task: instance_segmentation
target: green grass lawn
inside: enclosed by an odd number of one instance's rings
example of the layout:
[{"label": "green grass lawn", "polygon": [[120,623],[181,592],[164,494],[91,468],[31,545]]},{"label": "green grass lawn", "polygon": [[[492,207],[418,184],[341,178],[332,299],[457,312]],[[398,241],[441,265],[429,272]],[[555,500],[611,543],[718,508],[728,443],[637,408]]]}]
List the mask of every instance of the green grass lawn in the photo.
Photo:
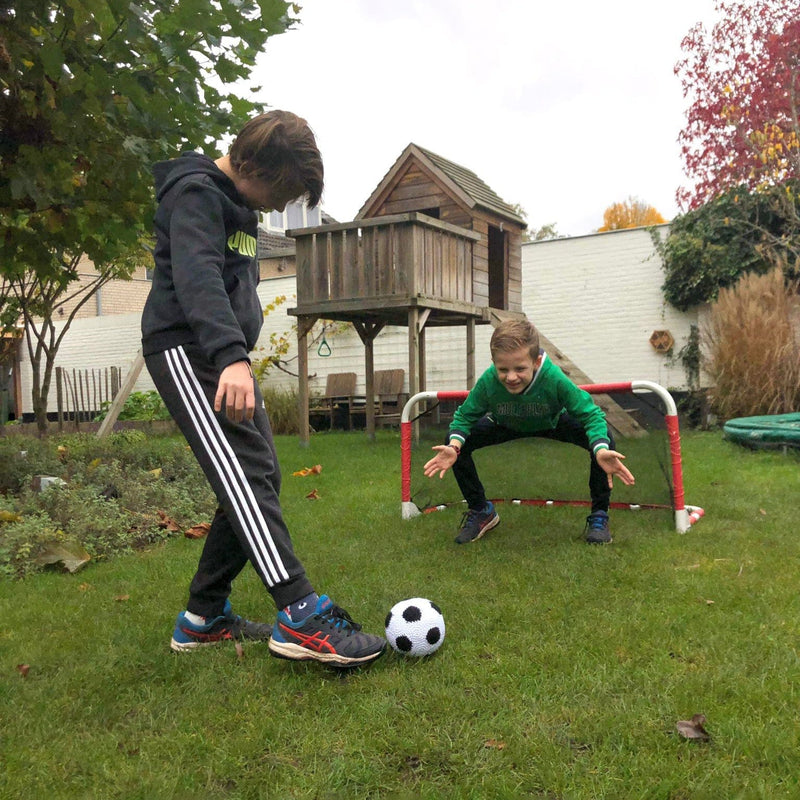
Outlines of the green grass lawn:
[{"label": "green grass lawn", "polygon": [[[461,510],[451,509],[405,521],[400,520],[399,436],[385,431],[371,444],[359,433],[317,435],[305,450],[291,437],[279,438],[285,512],[297,549],[314,583],[373,632],[381,632],[388,608],[404,596],[425,595],[442,607],[448,629],[444,644],[431,659],[413,661],[390,653],[367,669],[344,672],[272,659],[263,645],[245,645],[241,659],[232,645],[176,656],[168,647],[173,619],[183,605],[202,542],[180,538],[67,575],[50,573],[0,583],[0,798],[490,798],[726,798],[800,798],[800,600],[797,589],[800,572],[800,460],[795,453],[751,452],[724,441],[719,433],[683,434],[687,501],[704,507],[707,515],[685,535],[676,534],[668,512],[615,512],[613,545],[593,548],[582,543],[583,509],[501,506],[502,525],[472,546],[453,544]],[[269,597],[248,568],[233,589],[234,609],[251,618],[270,619],[274,613]],[[675,724],[697,713],[706,714],[710,743],[690,742],[677,735]],[[322,474],[297,479],[291,472],[320,462]],[[314,488],[321,499],[304,498]],[[30,666],[24,678],[16,665]]]}]

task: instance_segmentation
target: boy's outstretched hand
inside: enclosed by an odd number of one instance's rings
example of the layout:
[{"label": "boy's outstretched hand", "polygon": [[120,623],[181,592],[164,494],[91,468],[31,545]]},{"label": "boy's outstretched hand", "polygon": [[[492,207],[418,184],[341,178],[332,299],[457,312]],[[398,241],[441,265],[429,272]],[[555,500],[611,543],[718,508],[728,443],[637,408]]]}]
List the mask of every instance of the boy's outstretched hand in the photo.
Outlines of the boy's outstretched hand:
[{"label": "boy's outstretched hand", "polygon": [[613,476],[615,475],[626,485],[632,485],[636,482],[634,476],[622,462],[626,457],[617,451],[606,449],[601,449],[596,453],[595,457],[599,466],[608,474],[608,482],[609,488],[613,488]]},{"label": "boy's outstretched hand", "polygon": [[222,410],[223,400],[227,417],[236,422],[253,419],[255,406],[254,379],[249,363],[245,361],[240,361],[229,365],[222,370],[219,380],[214,402],[214,409],[217,413]]},{"label": "boy's outstretched hand", "polygon": [[437,454],[424,465],[424,473],[426,477],[433,477],[438,471],[440,479],[443,478],[448,469],[454,464],[457,459],[458,455],[453,448],[447,445],[439,445],[432,448]]}]

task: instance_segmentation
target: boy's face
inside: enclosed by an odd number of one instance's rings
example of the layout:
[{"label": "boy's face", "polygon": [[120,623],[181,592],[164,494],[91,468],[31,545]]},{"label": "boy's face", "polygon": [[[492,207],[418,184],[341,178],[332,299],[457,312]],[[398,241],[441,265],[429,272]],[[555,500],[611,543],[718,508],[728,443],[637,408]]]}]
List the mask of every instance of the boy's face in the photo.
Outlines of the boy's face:
[{"label": "boy's face", "polygon": [[536,370],[540,367],[542,359],[540,354],[536,359],[532,359],[528,347],[524,347],[508,352],[498,352],[493,356],[493,360],[499,380],[508,391],[513,394],[521,393],[530,383]]},{"label": "boy's face", "polygon": [[240,177],[236,183],[239,193],[253,210],[265,212],[273,210],[282,212],[288,203],[298,198],[303,192],[297,193],[284,187],[274,185],[262,179],[254,177]]}]

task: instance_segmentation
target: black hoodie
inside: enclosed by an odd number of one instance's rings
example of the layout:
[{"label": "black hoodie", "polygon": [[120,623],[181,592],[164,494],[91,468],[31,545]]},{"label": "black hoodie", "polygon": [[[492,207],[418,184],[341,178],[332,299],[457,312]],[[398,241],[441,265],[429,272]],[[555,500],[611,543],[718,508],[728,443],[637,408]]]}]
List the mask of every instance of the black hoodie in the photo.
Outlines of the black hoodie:
[{"label": "black hoodie", "polygon": [[197,344],[219,371],[237,361],[246,360],[256,343],[263,321],[262,309],[256,293],[258,266],[256,257],[257,215],[246,204],[233,183],[215,164],[210,157],[190,151],[175,159],[155,164],[153,169],[158,205],[155,217],[156,242],[154,252],[155,268],[152,285],[142,316],[142,343],[145,356],[181,345]]}]

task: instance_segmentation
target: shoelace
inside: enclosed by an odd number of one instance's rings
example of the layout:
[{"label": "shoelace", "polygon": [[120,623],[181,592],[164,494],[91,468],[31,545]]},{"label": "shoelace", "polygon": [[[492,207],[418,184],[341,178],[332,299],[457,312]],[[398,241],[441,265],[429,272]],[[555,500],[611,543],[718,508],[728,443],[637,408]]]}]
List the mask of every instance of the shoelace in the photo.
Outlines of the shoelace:
[{"label": "shoelace", "polygon": [[590,530],[602,530],[606,527],[606,522],[605,518],[600,516],[594,515],[590,515],[587,519],[587,525]]},{"label": "shoelace", "polygon": [[362,626],[353,620],[347,611],[333,603],[332,605],[319,614],[320,618],[324,621],[332,623],[336,628],[352,628],[353,631],[360,631]]},{"label": "shoelace", "polygon": [[484,512],[480,510],[473,509],[469,509],[462,516],[461,522],[459,527],[462,528],[471,523],[474,522],[476,517]]}]

